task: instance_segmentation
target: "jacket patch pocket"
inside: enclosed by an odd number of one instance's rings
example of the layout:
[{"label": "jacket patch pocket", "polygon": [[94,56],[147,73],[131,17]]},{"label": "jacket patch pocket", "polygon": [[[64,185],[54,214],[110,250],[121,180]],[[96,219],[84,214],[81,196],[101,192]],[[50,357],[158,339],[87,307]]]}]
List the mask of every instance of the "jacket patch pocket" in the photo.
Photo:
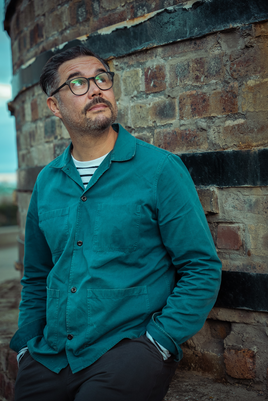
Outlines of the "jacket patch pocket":
[{"label": "jacket patch pocket", "polygon": [[150,313],[149,299],[146,286],[142,286],[123,289],[87,289],[88,311],[88,339],[91,343],[106,335],[111,335],[112,331],[118,332],[119,330],[130,329],[131,327],[135,327],[143,323],[148,317]]},{"label": "jacket patch pocket", "polygon": [[52,253],[56,253],[61,251],[64,249],[69,236],[69,208],[65,208],[63,209],[58,209],[40,214],[39,217],[39,224],[40,228],[44,234]]},{"label": "jacket patch pocket", "polygon": [[60,292],[59,290],[51,289],[47,288],[47,311],[46,309],[47,324],[44,329],[44,337],[49,346],[53,348],[54,350],[58,351],[58,332],[59,304]]},{"label": "jacket patch pocket", "polygon": [[97,214],[95,220],[93,244],[94,251],[101,252],[118,251],[131,252],[135,251],[138,245],[140,220],[141,210],[141,206],[136,204],[113,205],[107,204],[100,204],[98,207]]}]

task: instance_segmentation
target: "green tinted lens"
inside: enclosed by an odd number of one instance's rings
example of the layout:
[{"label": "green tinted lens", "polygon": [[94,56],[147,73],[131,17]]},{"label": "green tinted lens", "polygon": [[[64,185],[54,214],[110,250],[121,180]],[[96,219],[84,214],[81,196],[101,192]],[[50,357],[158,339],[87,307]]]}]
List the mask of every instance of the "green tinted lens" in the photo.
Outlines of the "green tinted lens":
[{"label": "green tinted lens", "polygon": [[95,82],[100,89],[108,89],[112,87],[112,80],[110,74],[106,73],[99,73],[95,78]]},{"label": "green tinted lens", "polygon": [[81,94],[86,92],[88,88],[88,83],[86,79],[82,78],[75,78],[77,79],[73,79],[70,83],[70,87],[73,92],[73,93],[77,94]]}]

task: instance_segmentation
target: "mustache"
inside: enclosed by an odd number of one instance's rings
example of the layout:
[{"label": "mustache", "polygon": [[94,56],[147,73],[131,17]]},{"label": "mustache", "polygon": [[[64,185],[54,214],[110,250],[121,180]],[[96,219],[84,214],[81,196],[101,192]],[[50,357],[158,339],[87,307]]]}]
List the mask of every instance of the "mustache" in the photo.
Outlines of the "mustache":
[{"label": "mustache", "polygon": [[112,111],[113,108],[112,104],[107,100],[100,97],[96,97],[86,105],[83,110],[84,114],[86,114],[89,109],[94,106],[98,104],[103,104],[107,105]]}]

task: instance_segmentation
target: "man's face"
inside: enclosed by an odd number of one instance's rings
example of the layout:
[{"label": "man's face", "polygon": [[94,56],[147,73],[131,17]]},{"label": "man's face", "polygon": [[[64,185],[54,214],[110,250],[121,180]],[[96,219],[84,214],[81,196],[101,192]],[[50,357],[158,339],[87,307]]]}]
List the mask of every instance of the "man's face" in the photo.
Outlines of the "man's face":
[{"label": "man's face", "polygon": [[[58,112],[53,114],[61,118],[70,134],[75,132],[81,135],[89,134],[94,136],[98,136],[109,127],[115,121],[117,114],[117,108],[114,95],[112,88],[108,90],[104,91],[97,87],[93,80],[90,80],[90,84],[89,91],[85,94],[81,96],[77,96],[72,93],[67,85],[60,90],[58,100]],[[96,76],[98,73],[106,71],[102,63],[97,58],[89,56],[82,56],[64,63],[59,68],[58,72],[60,79],[59,86],[69,79],[77,77],[85,77],[87,78]]]}]

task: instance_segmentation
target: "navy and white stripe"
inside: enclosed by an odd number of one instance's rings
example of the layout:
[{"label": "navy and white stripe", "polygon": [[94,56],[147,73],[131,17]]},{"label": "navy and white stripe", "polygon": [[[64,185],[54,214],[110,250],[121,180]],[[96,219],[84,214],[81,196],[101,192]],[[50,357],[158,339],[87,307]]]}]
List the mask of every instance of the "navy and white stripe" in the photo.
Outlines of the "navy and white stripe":
[{"label": "navy and white stripe", "polygon": [[86,188],[90,180],[97,169],[107,155],[107,154],[99,158],[89,161],[79,161],[77,160],[72,156],[73,161],[80,175],[83,184],[85,188]]}]

